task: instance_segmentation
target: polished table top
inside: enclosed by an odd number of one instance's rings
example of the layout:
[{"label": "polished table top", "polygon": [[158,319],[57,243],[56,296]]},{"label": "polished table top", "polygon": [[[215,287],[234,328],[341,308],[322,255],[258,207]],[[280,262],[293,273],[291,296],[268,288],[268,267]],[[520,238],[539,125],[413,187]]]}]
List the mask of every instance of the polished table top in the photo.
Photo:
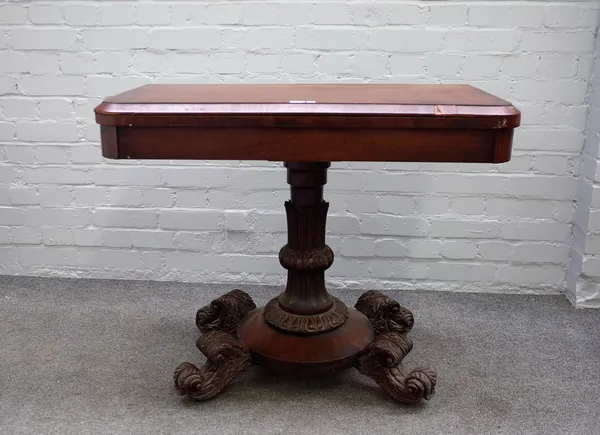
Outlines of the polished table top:
[{"label": "polished table top", "polygon": [[252,84],[217,85],[146,85],[106,99],[95,109],[97,122],[101,124],[103,155],[109,158],[306,161],[421,161],[444,162],[506,162],[510,157],[513,130],[520,124],[520,112],[508,102],[476,88],[466,85],[335,84],[262,85]]}]

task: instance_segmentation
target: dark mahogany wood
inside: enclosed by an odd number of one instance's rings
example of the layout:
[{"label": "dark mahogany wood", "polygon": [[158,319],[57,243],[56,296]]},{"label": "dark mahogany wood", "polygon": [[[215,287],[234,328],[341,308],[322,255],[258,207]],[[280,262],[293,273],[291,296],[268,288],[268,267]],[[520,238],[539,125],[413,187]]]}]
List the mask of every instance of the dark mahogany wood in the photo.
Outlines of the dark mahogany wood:
[{"label": "dark mahogany wood", "polygon": [[353,310],[327,292],[324,272],[333,264],[333,252],[325,243],[328,203],[323,200],[323,188],[327,180],[327,169],[332,161],[503,162],[510,160],[513,132],[520,122],[520,112],[508,102],[473,87],[461,85],[147,85],[107,99],[95,109],[96,119],[101,126],[102,153],[107,158],[155,159],[256,160],[284,161],[287,168],[291,199],[285,203],[288,228],[288,243],[280,250],[279,261],[289,274],[284,292],[258,309],[248,294],[238,290],[231,291],[197,312],[196,324],[202,333],[196,344],[207,360],[201,368],[189,363],[178,365],[174,375],[175,388],[197,400],[206,400],[219,394],[241,373],[256,363],[278,373],[300,375],[321,375],[353,367],[371,378],[396,400],[408,404],[430,399],[435,391],[437,376],[431,369],[420,367],[406,374],[401,363],[414,346],[406,334],[411,330],[414,320],[411,312],[380,292],[371,291],[363,294]]},{"label": "dark mahogany wood", "polygon": [[109,126],[117,128],[114,134],[102,140],[104,157],[111,158],[154,159],[180,159],[302,161],[368,161],[503,162],[509,160],[512,143],[511,131],[520,124],[520,112],[508,102],[469,85],[377,85],[373,84],[339,85],[147,85],[107,99],[96,108],[96,120],[105,129]]}]

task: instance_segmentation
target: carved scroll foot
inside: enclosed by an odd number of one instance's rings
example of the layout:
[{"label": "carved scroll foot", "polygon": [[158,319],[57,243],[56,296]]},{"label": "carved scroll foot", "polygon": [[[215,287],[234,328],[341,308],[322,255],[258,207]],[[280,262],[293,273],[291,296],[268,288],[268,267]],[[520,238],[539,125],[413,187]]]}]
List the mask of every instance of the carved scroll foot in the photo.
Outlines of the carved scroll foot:
[{"label": "carved scroll foot", "polygon": [[208,359],[201,368],[187,362],[180,364],[176,369],[174,375],[174,383],[177,390],[183,395],[187,395],[196,400],[206,400],[214,397],[226,388],[238,375],[251,368],[252,362],[249,349],[236,339],[237,327],[241,319],[250,311],[257,307],[247,293],[239,290],[234,290],[217,299],[197,312],[196,323],[202,334],[196,343],[198,348]]},{"label": "carved scroll foot", "polygon": [[414,404],[424,399],[429,400],[434,394],[438,376],[430,368],[416,368],[405,376],[401,363],[405,356],[411,351],[413,346],[412,342],[405,334],[412,329],[414,321],[412,314],[409,310],[400,306],[397,302],[377,291],[371,291],[362,295],[356,303],[355,308],[367,316],[373,325],[376,337],[358,356],[355,365],[359,372],[371,378],[394,399],[400,402]]}]

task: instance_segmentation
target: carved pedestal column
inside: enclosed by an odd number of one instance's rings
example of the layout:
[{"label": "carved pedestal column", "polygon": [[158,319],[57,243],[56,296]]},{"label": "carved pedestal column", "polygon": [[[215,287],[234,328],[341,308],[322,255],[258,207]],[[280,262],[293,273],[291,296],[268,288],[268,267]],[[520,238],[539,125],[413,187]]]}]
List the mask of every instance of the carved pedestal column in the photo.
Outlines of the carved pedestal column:
[{"label": "carved pedestal column", "polygon": [[198,341],[198,347],[209,359],[201,369],[189,363],[180,364],[175,373],[175,384],[181,393],[198,400],[207,399],[217,394],[240,373],[250,368],[251,364],[259,364],[272,371],[292,375],[317,375],[328,374],[354,366],[362,373],[370,377],[395,399],[407,403],[414,403],[433,396],[437,377],[430,369],[416,369],[404,377],[401,368],[401,361],[412,348],[412,343],[406,336],[413,324],[412,313],[379,292],[366,292],[352,309],[326,291],[324,273],[333,263],[333,251],[325,244],[326,222],[328,203],[323,200],[323,187],[326,183],[328,163],[295,163],[287,162],[288,182],[291,187],[291,199],[285,203],[288,227],[288,243],[280,250],[279,261],[288,272],[287,284],[284,292],[267,303],[265,307],[257,309],[248,295],[238,290],[228,293],[197,313],[197,325],[204,334]]}]

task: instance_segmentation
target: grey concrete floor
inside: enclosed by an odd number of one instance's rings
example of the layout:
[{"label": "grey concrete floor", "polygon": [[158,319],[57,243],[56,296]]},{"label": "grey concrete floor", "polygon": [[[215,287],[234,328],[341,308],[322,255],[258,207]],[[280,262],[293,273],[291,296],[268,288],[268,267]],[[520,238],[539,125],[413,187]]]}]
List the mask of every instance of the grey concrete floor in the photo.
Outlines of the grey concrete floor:
[{"label": "grey concrete floor", "polygon": [[[391,402],[370,380],[352,370],[331,378],[299,380],[273,377],[256,368],[246,374],[219,397],[203,404],[184,399],[172,389],[172,370],[182,361],[201,363],[204,359],[194,346],[198,334],[194,324],[195,310],[231,288],[226,286],[154,282],[7,277],[0,277],[0,434],[438,434],[600,434],[600,311],[573,309],[563,297],[386,291],[414,312],[416,323],[411,335],[416,347],[405,360],[407,368],[427,364],[439,371],[438,391],[432,400],[423,405],[408,407]],[[260,305],[279,292],[275,287],[244,287]],[[352,305],[362,291],[341,290],[332,293]]]}]

